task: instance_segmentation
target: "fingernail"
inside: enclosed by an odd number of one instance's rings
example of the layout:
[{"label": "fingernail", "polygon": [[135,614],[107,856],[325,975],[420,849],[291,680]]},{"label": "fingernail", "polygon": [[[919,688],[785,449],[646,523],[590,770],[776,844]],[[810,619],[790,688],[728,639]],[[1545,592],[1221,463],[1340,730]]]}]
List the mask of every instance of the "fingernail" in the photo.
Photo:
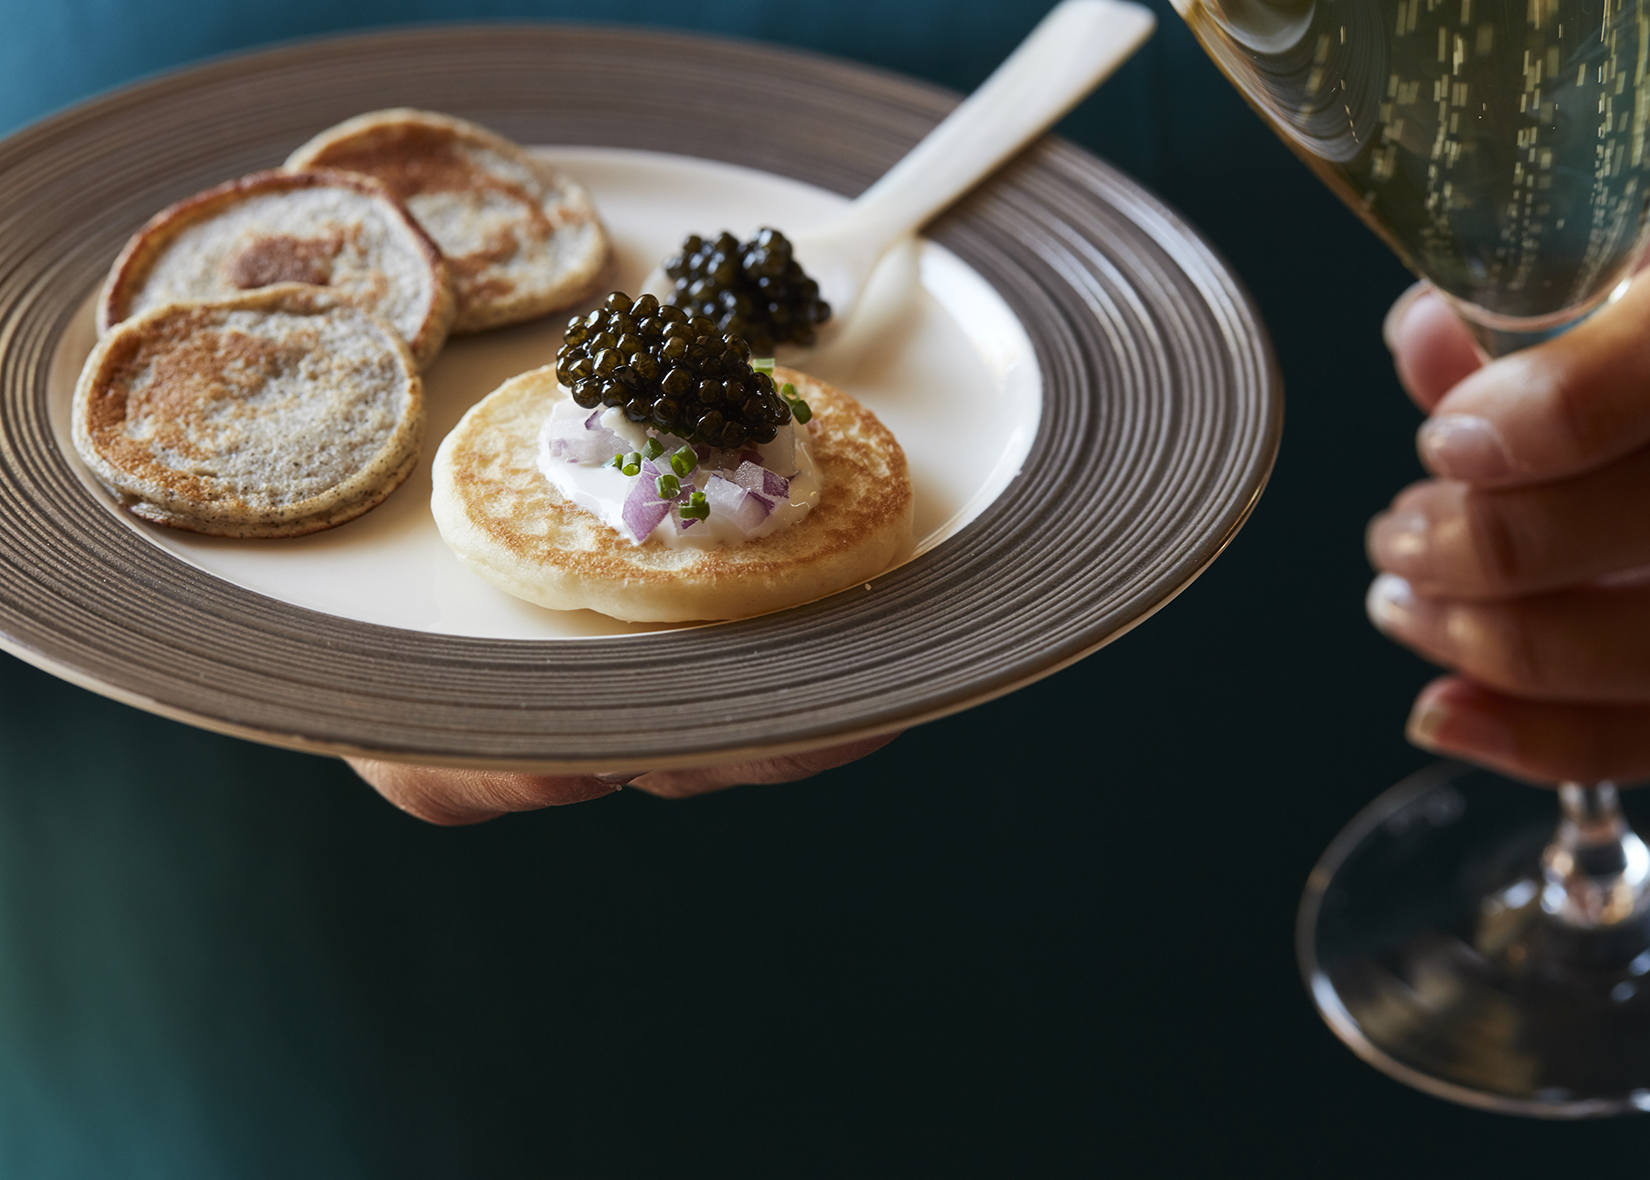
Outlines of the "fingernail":
[{"label": "fingernail", "polygon": [[1366,610],[1373,624],[1384,633],[1401,635],[1406,641],[1436,646],[1448,639],[1445,609],[1434,601],[1416,595],[1409,581],[1395,574],[1383,573],[1372,582],[1366,597]]},{"label": "fingernail", "polygon": [[1431,419],[1421,426],[1418,437],[1418,449],[1423,463],[1437,476],[1471,482],[1499,478],[1512,472],[1512,462],[1500,433],[1489,420],[1474,415],[1446,414]]},{"label": "fingernail", "polygon": [[1389,351],[1396,351],[1398,332],[1403,321],[1418,299],[1430,290],[1430,284],[1423,281],[1412,285],[1402,293],[1389,310],[1383,320],[1382,329],[1382,337]]},{"label": "fingernail", "polygon": [[1383,632],[1402,630],[1416,609],[1417,600],[1408,581],[1401,577],[1391,574],[1380,574],[1372,583],[1366,596],[1366,611],[1372,623]]},{"label": "fingernail", "polygon": [[1383,574],[1374,580],[1366,597],[1366,607],[1369,617],[1378,630],[1430,659],[1445,663],[1451,662],[1458,643],[1452,629],[1451,608],[1434,600],[1416,594],[1407,579],[1393,574]]},{"label": "fingernail", "polygon": [[630,784],[635,779],[645,772],[607,772],[589,776],[599,781],[613,785],[617,789]]},{"label": "fingernail", "polygon": [[1414,512],[1386,512],[1374,518],[1368,529],[1367,546],[1372,563],[1378,568],[1413,564],[1426,555],[1431,541],[1430,519],[1423,514]]},{"label": "fingernail", "polygon": [[1484,759],[1510,758],[1516,754],[1516,736],[1512,728],[1499,719],[1462,702],[1450,700],[1446,690],[1438,692],[1427,691],[1417,701],[1406,724],[1406,736],[1411,743],[1430,752],[1472,755]]}]

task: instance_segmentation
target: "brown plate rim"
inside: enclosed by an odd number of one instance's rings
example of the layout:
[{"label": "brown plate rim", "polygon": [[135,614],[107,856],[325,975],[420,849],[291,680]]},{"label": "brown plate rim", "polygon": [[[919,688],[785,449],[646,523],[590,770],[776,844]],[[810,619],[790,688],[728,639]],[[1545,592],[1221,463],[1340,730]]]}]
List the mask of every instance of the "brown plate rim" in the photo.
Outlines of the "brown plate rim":
[{"label": "brown plate rim", "polygon": [[[560,643],[482,639],[397,630],[304,610],[217,579],[142,539],[89,494],[55,441],[47,418],[46,377],[55,342],[126,236],[157,207],[210,183],[275,163],[316,130],[360,110],[408,104],[451,110],[527,142],[665,150],[754,167],[851,194],[879,175],[958,100],[945,90],[867,67],[799,51],[695,35],[591,26],[533,24],[420,27],[298,43],[209,62],[97,98],[0,140],[0,648],[96,692],[194,725],[282,746],[436,764],[570,771],[688,765],[804,749],[905,727],[977,705],[1065,667],[1141,623],[1205,570],[1247,519],[1269,476],[1282,426],[1281,384],[1263,326],[1240,282],[1192,228],[1140,186],[1074,145],[1047,138],[935,222],[928,233],[987,278],[1031,334],[1045,382],[1043,417],[1022,474],[959,535],[860,590],[757,619],[662,634]],[[688,668],[716,694],[681,700],[660,668]]]}]

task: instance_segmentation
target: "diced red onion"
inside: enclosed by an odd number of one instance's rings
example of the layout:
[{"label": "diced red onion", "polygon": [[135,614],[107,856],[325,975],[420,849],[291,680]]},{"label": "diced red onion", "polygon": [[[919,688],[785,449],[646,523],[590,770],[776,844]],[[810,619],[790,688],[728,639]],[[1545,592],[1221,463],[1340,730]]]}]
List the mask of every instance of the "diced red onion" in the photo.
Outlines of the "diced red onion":
[{"label": "diced red onion", "polygon": [[659,498],[655,482],[660,472],[650,461],[644,461],[639,475],[633,478],[629,491],[621,510],[621,518],[637,543],[642,543],[670,512],[675,501]]},{"label": "diced red onion", "polygon": [[633,540],[639,543],[644,542],[665,517],[670,514],[673,501],[659,499],[648,481],[638,478],[634,482],[621,510],[621,517]]},{"label": "diced red onion", "polygon": [[720,475],[711,475],[703,491],[710,509],[718,518],[726,519],[748,538],[759,527],[771,512],[772,506],[768,501]]},{"label": "diced red onion", "polygon": [[551,419],[547,442],[548,453],[551,458],[577,463],[598,465],[627,450],[624,440],[598,423],[602,412],[597,411],[580,423],[577,419],[556,417]]},{"label": "diced red onion", "polygon": [[750,493],[761,496],[771,504],[789,496],[789,480],[755,463],[747,461],[741,464],[734,474],[734,481]]}]

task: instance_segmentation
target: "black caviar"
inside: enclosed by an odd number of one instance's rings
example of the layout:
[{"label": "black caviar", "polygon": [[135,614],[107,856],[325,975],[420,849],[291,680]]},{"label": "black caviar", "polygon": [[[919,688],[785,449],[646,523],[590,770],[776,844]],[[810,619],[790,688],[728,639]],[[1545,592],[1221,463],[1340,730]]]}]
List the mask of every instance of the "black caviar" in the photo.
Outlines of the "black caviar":
[{"label": "black caviar", "polygon": [[776,229],[764,228],[750,242],[741,242],[728,231],[709,242],[694,234],[684,240],[680,254],[665,261],[664,271],[676,284],[669,303],[713,321],[720,330],[745,338],[758,356],[772,356],[776,343],[813,344],[816,326],[825,322],[831,314],[829,304],[819,299],[818,284],[806,275],[792,255],[792,244]]},{"label": "black caviar", "polygon": [[771,442],[793,413],[768,374],[755,372],[750,366],[751,346],[737,335],[721,332],[711,320],[664,304],[648,293],[634,300],[622,292],[609,295],[598,310],[571,319],[556,359],[556,376],[583,408],[620,405],[629,421],[643,423],[691,442],[726,448]]}]

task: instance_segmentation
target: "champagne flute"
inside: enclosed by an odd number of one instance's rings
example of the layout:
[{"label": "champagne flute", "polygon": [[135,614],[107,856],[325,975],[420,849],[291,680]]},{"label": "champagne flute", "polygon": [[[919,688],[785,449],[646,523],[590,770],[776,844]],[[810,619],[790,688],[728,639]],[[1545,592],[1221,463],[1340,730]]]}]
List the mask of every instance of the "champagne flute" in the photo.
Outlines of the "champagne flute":
[{"label": "champagne flute", "polygon": [[[1415,271],[1441,291],[1491,358],[1546,339],[1579,321],[1621,290],[1646,240],[1650,169],[1650,0],[1173,0],[1213,61],[1292,149]],[[1394,788],[1365,809],[1332,844],[1310,877],[1296,937],[1303,973],[1325,1021],[1362,1057],[1407,1084],[1473,1106],[1542,1117],[1584,1117],[1650,1109],[1650,851],[1627,824],[1612,784],[1562,784],[1558,828],[1529,811],[1528,793],[1460,764],[1442,764]]]}]

